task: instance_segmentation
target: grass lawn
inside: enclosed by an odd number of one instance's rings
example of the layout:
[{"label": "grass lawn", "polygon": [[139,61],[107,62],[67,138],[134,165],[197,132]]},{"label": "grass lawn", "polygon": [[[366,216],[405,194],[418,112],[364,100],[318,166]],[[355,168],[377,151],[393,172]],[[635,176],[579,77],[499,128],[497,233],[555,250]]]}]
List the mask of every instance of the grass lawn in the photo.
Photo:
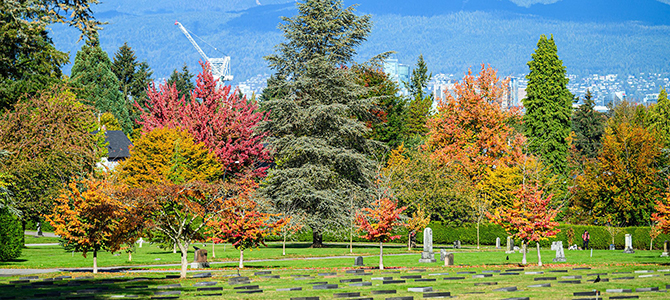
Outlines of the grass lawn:
[{"label": "grass lawn", "polygon": [[[325,249],[310,249],[308,243],[292,243],[287,249],[287,256],[281,256],[281,244],[273,244],[253,251],[245,251],[245,260],[268,259],[272,261],[247,262],[239,274],[250,278],[252,285],[257,285],[264,293],[252,294],[241,294],[227,281],[233,276],[237,276],[237,260],[240,253],[226,245],[217,245],[215,262],[221,262],[202,272],[212,272],[213,278],[166,279],[164,271],[169,269],[169,274],[178,274],[178,267],[158,266],[146,268],[135,267],[120,272],[98,274],[92,279],[58,281],[48,286],[36,285],[33,289],[31,283],[9,284],[21,276],[0,277],[0,298],[15,296],[19,299],[56,297],[57,292],[62,298],[81,294],[94,287],[97,299],[109,298],[114,295],[137,295],[142,298],[153,296],[154,292],[165,291],[157,286],[180,283],[181,299],[203,299],[202,294],[222,294],[208,298],[233,299],[286,299],[294,297],[318,297],[331,300],[335,293],[358,292],[360,296],[384,299],[389,297],[412,296],[416,299],[424,298],[422,294],[408,291],[410,287],[432,287],[435,292],[449,292],[460,299],[499,299],[515,297],[529,297],[533,299],[569,299],[589,297],[572,295],[576,292],[599,291],[605,296],[637,295],[642,299],[669,299],[668,293],[639,292],[635,289],[654,287],[665,290],[670,281],[670,258],[660,258],[661,251],[638,250],[633,254],[624,254],[622,250],[594,250],[592,257],[590,251],[566,251],[567,263],[556,264],[552,262],[554,251],[542,250],[543,267],[537,266],[537,252],[532,250],[526,255],[530,264],[516,275],[503,275],[493,272],[491,277],[473,279],[473,274],[457,274],[461,272],[474,272],[481,275],[483,271],[516,269],[521,259],[521,253],[506,254],[501,250],[484,248],[480,251],[472,248],[453,250],[457,266],[445,267],[439,262],[430,264],[418,263],[419,251],[408,253],[404,245],[385,245],[385,255],[384,260],[387,271],[371,269],[378,265],[378,247],[371,245],[356,244],[353,255],[349,254],[348,244],[330,244]],[[83,258],[80,253],[67,253],[57,246],[27,247],[18,261],[0,263],[0,268],[46,268],[91,267],[92,257]],[[115,257],[110,253],[100,253],[99,266],[174,264],[179,263],[179,255],[145,244],[134,253],[132,264],[125,253]],[[392,277],[396,279],[409,275],[417,275],[437,281],[422,282],[404,278],[405,283],[385,284],[372,277]],[[364,255],[368,275],[344,273],[353,268],[353,256]],[[216,282],[217,291],[198,291],[194,284],[206,281]],[[39,275],[40,279],[64,275],[77,277],[93,275],[89,273],[54,273]],[[316,281],[339,285],[337,290],[312,289]],[[371,286],[350,286],[340,280],[361,278],[363,282],[370,282]],[[253,273],[267,269],[281,278],[263,278]],[[558,282],[566,279],[561,276],[581,276],[578,284]],[[632,289],[633,293],[606,293],[606,289]],[[373,295],[372,290],[397,290],[395,294]],[[518,292],[498,292],[493,289],[517,286]],[[600,276],[610,282],[592,283],[596,273],[607,273]],[[279,292],[277,288],[302,287],[301,291]],[[548,282],[551,287],[533,288],[527,286]],[[297,280],[292,275],[309,275],[307,279]],[[539,277],[556,277],[552,280],[535,281]],[[324,256],[349,256],[346,258],[324,258]],[[318,273],[336,273],[336,276],[323,276]],[[445,280],[444,277],[464,277],[456,280]],[[147,277],[142,281],[128,281],[138,277]],[[538,271],[544,274],[524,274],[531,271]],[[641,270],[650,270],[650,273],[634,273]],[[211,243],[207,247],[211,260]],[[410,269],[426,269],[413,273]],[[435,273],[448,273],[448,275],[429,275]],[[495,282],[495,285],[474,285]],[[574,270],[585,267],[589,270]],[[566,270],[560,273],[550,271]],[[631,272],[621,274],[614,272]]]},{"label": "grass lawn", "polygon": [[40,244],[53,243],[57,243],[59,242],[59,238],[49,237],[38,237],[31,235],[25,235],[24,238],[24,243],[27,244]]}]

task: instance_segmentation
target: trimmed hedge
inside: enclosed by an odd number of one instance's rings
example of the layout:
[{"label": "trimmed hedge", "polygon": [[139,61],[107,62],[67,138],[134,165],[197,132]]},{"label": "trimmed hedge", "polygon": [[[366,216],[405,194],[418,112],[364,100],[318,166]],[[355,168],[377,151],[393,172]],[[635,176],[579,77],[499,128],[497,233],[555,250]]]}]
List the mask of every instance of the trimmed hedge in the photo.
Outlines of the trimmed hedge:
[{"label": "trimmed hedge", "polygon": [[14,215],[8,210],[5,207],[0,210],[0,261],[8,261],[19,257],[24,244],[24,235],[21,223],[18,217]]},{"label": "trimmed hedge", "polygon": [[[587,229],[590,234],[589,248],[600,249],[608,249],[612,239],[604,226],[592,226],[563,224],[559,226],[560,231],[556,237],[540,242],[541,247],[549,247],[553,241],[563,241],[564,248],[574,244],[582,246],[581,234]],[[433,243],[438,244],[451,244],[458,239],[463,244],[476,245],[477,241],[476,224],[471,224],[461,227],[451,227],[445,226],[439,222],[432,222],[428,225],[433,231]],[[617,249],[623,249],[625,244],[624,238],[626,233],[632,234],[633,240],[633,248],[638,249],[649,249],[650,243],[650,227],[624,227],[615,237],[614,242]],[[501,246],[505,247],[507,234],[501,226],[489,223],[480,225],[480,245],[494,245],[497,237],[501,238]],[[344,233],[324,233],[323,242],[349,242],[349,232]],[[291,241],[312,242],[312,230],[308,228],[291,237]],[[654,241],[654,249],[663,249],[663,242],[670,239],[670,234],[660,234]],[[401,237],[393,241],[397,243],[407,243],[408,233],[406,229],[400,229],[397,233]],[[421,245],[423,238],[423,232],[419,232],[416,238],[417,243]],[[280,236],[267,237],[267,241],[281,241]],[[354,242],[368,242],[361,238],[354,234]],[[572,244],[569,240],[570,231],[572,231]],[[515,245],[520,246],[518,240]]]}]

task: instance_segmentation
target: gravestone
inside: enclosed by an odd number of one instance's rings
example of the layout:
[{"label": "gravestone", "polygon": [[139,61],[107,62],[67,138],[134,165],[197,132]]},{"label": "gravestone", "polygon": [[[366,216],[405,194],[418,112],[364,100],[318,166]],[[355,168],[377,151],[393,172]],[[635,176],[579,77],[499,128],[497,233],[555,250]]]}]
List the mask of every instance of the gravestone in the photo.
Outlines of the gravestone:
[{"label": "gravestone", "polygon": [[441,249],[440,252],[440,261],[445,261],[445,256],[446,258],[447,253],[445,249]]},{"label": "gravestone", "polygon": [[553,262],[565,262],[567,261],[564,253],[564,249],[562,243],[562,241],[554,241],[556,242],[552,242],[551,249],[552,250],[556,251],[556,256],[553,260]]},{"label": "gravestone", "polygon": [[513,246],[513,244],[512,237],[510,236],[507,237],[507,242],[506,249],[505,253],[514,253]]},{"label": "gravestone", "polygon": [[501,241],[500,243],[500,239],[498,236],[496,239],[496,249],[500,249],[501,247],[500,245]]},{"label": "gravestone", "polygon": [[420,258],[419,262],[424,263],[433,263],[437,261],[434,257],[433,248],[433,242],[432,229],[428,227],[424,229],[423,244],[423,251],[421,255],[421,260]]},{"label": "gravestone", "polygon": [[354,266],[364,266],[363,259],[363,257],[361,256],[359,256],[355,258],[355,261]]},{"label": "gravestone", "polygon": [[624,253],[629,253],[627,254],[634,253],[636,252],[633,250],[632,241],[632,235],[630,234],[626,234],[625,237],[625,246]]},{"label": "gravestone", "polygon": [[209,267],[209,263],[207,261],[207,250],[194,247],[196,250],[194,254],[194,261],[195,262],[191,263],[191,268],[194,269],[203,268],[207,268]]},{"label": "gravestone", "polygon": [[458,240],[454,242],[454,249],[461,249],[461,244],[460,240]]},{"label": "gravestone", "polygon": [[144,242],[143,238],[141,238],[136,242],[139,244],[139,248],[142,248],[142,245]]},{"label": "gravestone", "polygon": [[664,242],[664,250],[662,254],[661,253],[661,257],[668,257],[670,255],[668,251],[669,246],[669,242],[670,241],[666,240]]},{"label": "gravestone", "polygon": [[610,244],[609,246],[609,250],[616,250],[616,248],[614,244]]}]

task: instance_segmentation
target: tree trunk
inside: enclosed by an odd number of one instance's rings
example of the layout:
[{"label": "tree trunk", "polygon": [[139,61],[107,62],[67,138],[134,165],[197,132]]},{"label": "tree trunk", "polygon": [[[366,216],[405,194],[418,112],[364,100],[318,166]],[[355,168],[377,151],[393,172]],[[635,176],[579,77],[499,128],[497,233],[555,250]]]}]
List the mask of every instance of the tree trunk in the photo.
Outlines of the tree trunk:
[{"label": "tree trunk", "polygon": [[477,249],[480,249],[480,220],[478,220],[477,225]]},{"label": "tree trunk", "polygon": [[380,246],[379,263],[379,268],[380,270],[384,270],[383,261],[383,244],[384,243],[380,242]]},{"label": "tree trunk", "polygon": [[527,243],[524,241],[522,241],[522,249],[523,253],[522,264],[527,264],[527,259],[526,255]]},{"label": "tree trunk", "polygon": [[173,245],[173,253],[175,253],[176,255],[176,250],[177,246],[175,242]]},{"label": "tree trunk", "polygon": [[93,274],[97,274],[98,273],[97,262],[97,250],[94,250],[93,253]]},{"label": "tree trunk", "polygon": [[188,252],[187,254],[188,249],[188,245],[186,244],[184,245],[180,243],[179,246],[181,253],[181,267],[180,278],[184,279],[186,278],[188,262],[187,259]]},{"label": "tree trunk", "polygon": [[215,252],[215,243],[213,238],[212,241],[212,258],[215,258],[216,257]]},{"label": "tree trunk", "polygon": [[537,247],[538,259],[538,266],[542,266],[541,255],[540,251],[540,247],[539,242],[536,242]]},{"label": "tree trunk", "polygon": [[654,250],[653,249],[653,238],[651,238],[650,245],[650,251]]},{"label": "tree trunk", "polygon": [[322,238],[322,234],[320,230],[317,230],[313,229],[313,242],[311,246],[309,247],[314,248],[323,248]]},{"label": "tree trunk", "polygon": [[353,224],[350,232],[350,253],[353,253]]},{"label": "tree trunk", "polygon": [[129,261],[132,262],[132,252],[128,252],[129,256]]},{"label": "tree trunk", "polygon": [[243,262],[244,254],[244,250],[240,250],[240,254],[239,267],[240,269],[244,268]]},{"label": "tree trunk", "polygon": [[286,247],[286,233],[285,235],[284,233],[282,246],[283,254],[281,255],[285,256],[286,254],[285,249],[286,249],[285,245]]}]

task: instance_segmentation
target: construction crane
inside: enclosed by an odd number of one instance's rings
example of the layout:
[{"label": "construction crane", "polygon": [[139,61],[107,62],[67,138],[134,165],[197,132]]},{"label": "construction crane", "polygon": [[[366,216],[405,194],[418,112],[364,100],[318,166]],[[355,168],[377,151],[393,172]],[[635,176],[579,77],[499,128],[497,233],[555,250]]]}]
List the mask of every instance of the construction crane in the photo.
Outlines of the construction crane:
[{"label": "construction crane", "polygon": [[210,64],[211,70],[215,80],[228,81],[233,80],[233,76],[230,71],[230,56],[226,56],[222,58],[209,58],[199,46],[189,33],[185,27],[177,21],[175,23],[196,49],[203,58]]}]

